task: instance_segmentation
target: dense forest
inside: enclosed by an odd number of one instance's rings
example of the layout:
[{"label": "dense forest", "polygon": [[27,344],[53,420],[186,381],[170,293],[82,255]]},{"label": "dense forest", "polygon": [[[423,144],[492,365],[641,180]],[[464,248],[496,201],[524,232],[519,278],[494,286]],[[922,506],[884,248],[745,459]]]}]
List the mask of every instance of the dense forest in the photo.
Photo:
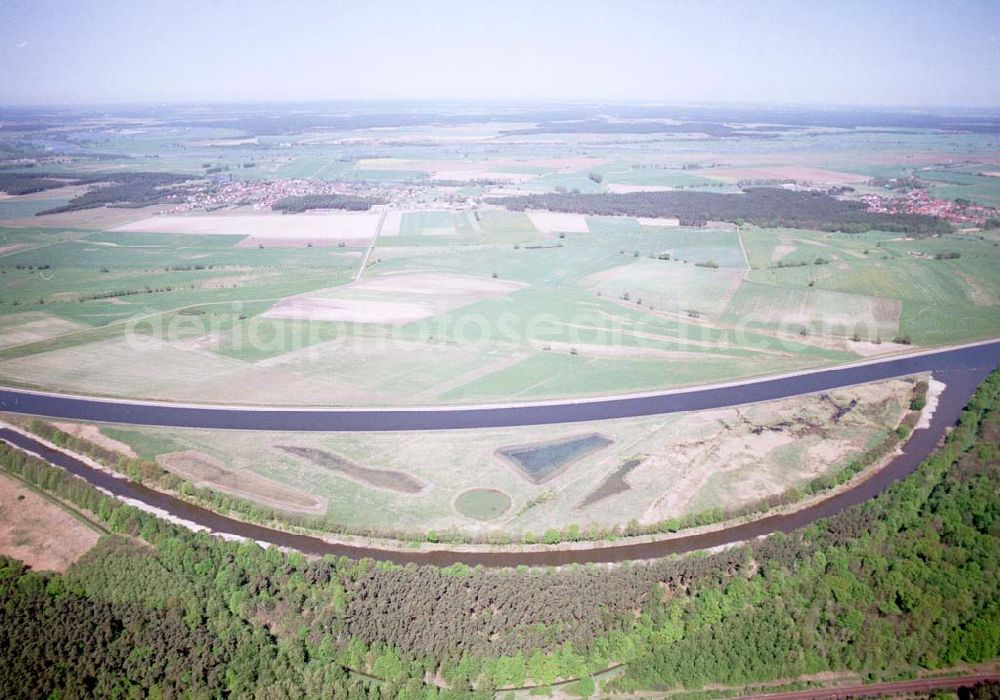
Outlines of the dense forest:
[{"label": "dense forest", "polygon": [[173,201],[184,201],[187,193],[180,184],[190,180],[193,176],[150,172],[122,172],[104,175],[90,179],[86,183],[78,182],[73,184],[98,183],[86,192],[74,198],[64,205],[39,212],[37,216],[93,208],[107,205],[119,207],[141,207]]},{"label": "dense forest", "polygon": [[76,197],[64,205],[40,212],[36,215],[41,215],[71,211],[109,205],[124,207],[140,207],[180,199],[184,193],[178,189],[178,184],[191,180],[190,176],[165,173],[137,172],[125,172],[84,176],[37,171],[39,172],[0,172],[0,191],[13,195],[24,195],[67,186],[94,185],[88,191]]},{"label": "dense forest", "polygon": [[625,194],[542,194],[500,198],[493,201],[513,211],[536,209],[597,215],[621,215],[645,217],[667,217],[679,219],[682,225],[702,226],[709,220],[751,224],[762,227],[784,227],[856,233],[874,230],[911,233],[916,236],[951,232],[951,226],[939,218],[924,215],[870,213],[862,202],[840,200],[822,192],[801,192],[775,188],[747,188],[742,194],[729,194],[689,191],[644,192]]},{"label": "dense forest", "polygon": [[83,179],[75,177],[66,177],[45,172],[0,172],[0,192],[12,195],[24,195],[62,187],[69,185],[81,184]]},{"label": "dense forest", "polygon": [[0,691],[4,697],[173,696],[184,690],[197,697],[490,697],[495,689],[584,677],[573,689],[584,694],[591,686],[588,676],[616,663],[626,664],[624,673],[605,686],[622,691],[722,683],[743,684],[830,670],[853,670],[873,680],[994,658],[1000,653],[1000,416],[1000,372],[993,373],[975,394],[945,444],[910,476],[878,498],[788,536],[779,535],[721,552],[615,567],[497,570],[400,566],[330,557],[317,559],[188,531],[105,495],[59,469],[10,448],[0,448],[0,466],[17,477],[95,514],[113,532],[63,575],[34,572],[9,559],[0,559]]},{"label": "dense forest", "polygon": [[337,209],[353,211],[368,211],[373,205],[383,203],[379,199],[354,195],[338,194],[316,194],[314,195],[292,196],[282,198],[272,205],[272,209],[281,211],[285,213],[298,213],[315,209]]}]

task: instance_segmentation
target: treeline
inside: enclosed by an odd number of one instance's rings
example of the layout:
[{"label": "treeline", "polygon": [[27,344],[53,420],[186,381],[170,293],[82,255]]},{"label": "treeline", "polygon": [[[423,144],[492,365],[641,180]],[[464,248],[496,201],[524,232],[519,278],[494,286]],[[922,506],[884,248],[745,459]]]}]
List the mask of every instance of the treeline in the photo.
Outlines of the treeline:
[{"label": "treeline", "polygon": [[938,218],[925,215],[870,213],[862,202],[840,200],[822,192],[803,192],[774,188],[749,188],[739,195],[689,191],[643,192],[624,194],[543,194],[498,198],[494,202],[514,211],[535,209],[609,216],[614,215],[678,218],[682,225],[699,226],[713,220],[768,227],[797,228],[854,233],[876,230],[900,232],[923,236],[951,232],[951,225]]},{"label": "treeline", "polygon": [[[699,686],[708,682],[742,684],[832,670],[852,670],[876,680],[998,656],[1000,646],[1000,414],[1000,372],[995,372],[977,391],[944,445],[909,477],[876,499],[802,530],[720,552],[617,567],[573,567],[557,570],[495,570],[399,566],[329,557],[317,559],[193,533],[105,495],[59,469],[6,447],[0,448],[0,467],[93,513],[123,537],[106,539],[62,576],[37,574],[6,563],[0,576],[0,624],[5,644],[0,644],[0,688],[13,690],[8,696],[96,695],[108,687],[136,694],[170,693],[180,677],[205,696],[490,697],[493,689],[590,675],[618,661],[627,663],[626,673],[610,685],[620,691]],[[154,643],[143,630],[162,622],[168,638]],[[76,621],[49,624],[69,604]],[[119,665],[117,653],[128,644],[135,651]],[[424,684],[429,678],[440,678],[447,688]],[[379,677],[378,683],[363,679],[358,672]],[[92,684],[79,691],[78,676]],[[182,619],[189,633],[170,621]]]},{"label": "treeline", "polygon": [[71,184],[76,184],[76,180],[68,182],[64,179],[57,179],[49,173],[39,172],[26,173],[18,172],[0,172],[0,191],[12,195],[24,195],[62,187]]},{"label": "treeline", "polygon": [[[260,548],[256,543],[227,541],[189,531],[104,494],[62,470],[0,443],[0,467],[26,482],[93,513],[116,535],[102,540],[64,575],[35,572],[0,556],[0,696],[7,698],[64,697],[332,697],[350,698],[381,697],[423,697],[423,681],[394,651],[349,641],[342,623],[345,592],[342,582],[359,575],[371,563],[329,558],[309,562],[299,554]],[[386,680],[377,686],[346,669],[343,660],[379,671]]]},{"label": "treeline", "polygon": [[376,198],[342,194],[312,194],[314,195],[291,196],[282,198],[272,205],[272,209],[288,213],[299,213],[310,210],[319,209],[337,209],[353,211],[367,211],[374,205],[383,203],[383,200]]},{"label": "treeline", "polygon": [[181,183],[190,180],[190,176],[165,173],[131,172],[82,176],[38,171],[40,172],[0,172],[0,191],[13,195],[24,195],[67,186],[94,185],[89,191],[76,197],[65,205],[36,213],[42,215],[110,205],[125,207],[140,207],[179,198],[184,192],[176,187]]},{"label": "treeline", "polygon": [[0,646],[3,663],[0,672],[0,694],[5,698],[52,697],[55,691],[66,697],[128,697],[138,689],[178,697],[189,693],[221,696],[226,688],[224,672],[236,649],[237,637],[220,638],[204,625],[189,627],[179,607],[157,608],[134,602],[111,602],[82,595],[78,587],[64,578],[27,571],[20,563],[0,555]]},{"label": "treeline", "polygon": [[1000,580],[995,575],[1000,563],[1000,375],[996,371],[977,392],[944,445],[909,477],[877,499],[787,537],[776,535],[752,546],[753,573],[689,582],[682,595],[656,596],[644,612],[646,639],[636,645],[641,651],[615,686],[619,690],[701,685],[710,682],[739,684],[830,670],[851,670],[873,679],[995,658],[1000,652]]},{"label": "treeline", "polygon": [[105,206],[137,208],[172,201],[181,201],[188,192],[178,185],[192,179],[192,176],[167,173],[139,172],[124,172],[104,175],[84,181],[79,181],[70,184],[99,184],[61,206],[39,212],[35,216],[80,210]]},{"label": "treeline", "polygon": [[124,288],[116,290],[79,295],[76,300],[81,303],[91,301],[130,296],[141,294],[147,294],[171,292],[174,288],[172,286],[156,287],[156,288],[147,286],[143,289],[131,288]]},{"label": "treeline", "polygon": [[[245,695],[250,688],[267,697],[267,688],[280,688],[287,697],[314,697],[353,692],[385,697],[466,697],[480,691],[523,685],[530,677],[543,683],[595,673],[616,659],[632,656],[629,609],[639,609],[660,580],[689,580],[745,567],[744,551],[607,570],[590,567],[539,571],[399,566],[331,557],[315,560],[246,542],[227,541],[187,530],[106,495],[60,469],[6,446],[0,446],[0,466],[23,480],[97,515],[117,537],[104,540],[62,576],[19,571],[12,574],[11,588],[24,588],[18,577],[41,578],[39,588],[52,597],[31,604],[56,606],[63,591],[94,601],[162,610],[182,620],[205,644],[190,642],[186,655],[159,657],[140,646],[130,664],[102,669],[104,687],[168,688],[172,682],[161,667],[179,667],[221,639],[226,653],[214,656],[210,676],[226,678],[226,687],[196,683],[209,696]],[[70,628],[38,624],[18,626],[18,643],[26,648],[51,647],[66,658],[40,677],[32,698],[71,687],[78,668],[91,668],[102,651],[70,643]],[[96,627],[114,649],[132,643],[127,629],[115,623],[108,631],[93,617],[81,614],[73,629]],[[0,666],[0,688],[16,688],[33,666],[27,659]],[[22,618],[0,606],[0,627],[7,629]],[[450,688],[425,687],[423,678],[440,673]],[[381,684],[369,687],[347,669],[377,676]],[[31,607],[35,619],[48,619]],[[52,661],[47,651],[39,664]]]}]

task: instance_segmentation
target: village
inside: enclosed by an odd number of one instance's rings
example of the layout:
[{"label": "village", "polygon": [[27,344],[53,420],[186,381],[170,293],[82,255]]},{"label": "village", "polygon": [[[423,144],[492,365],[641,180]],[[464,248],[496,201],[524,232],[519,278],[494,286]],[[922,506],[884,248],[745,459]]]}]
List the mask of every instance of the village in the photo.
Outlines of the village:
[{"label": "village", "polygon": [[915,214],[939,217],[953,224],[968,226],[984,226],[989,219],[996,217],[998,213],[996,209],[965,201],[955,201],[932,198],[925,189],[912,189],[903,196],[861,195],[860,200],[866,203],[868,211],[874,213],[899,214]]}]

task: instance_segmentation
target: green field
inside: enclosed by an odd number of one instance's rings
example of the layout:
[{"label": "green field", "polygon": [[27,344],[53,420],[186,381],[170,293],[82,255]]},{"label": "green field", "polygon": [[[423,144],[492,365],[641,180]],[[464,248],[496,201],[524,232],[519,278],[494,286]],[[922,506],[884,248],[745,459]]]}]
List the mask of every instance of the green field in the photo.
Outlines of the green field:
[{"label": "green field", "polygon": [[475,520],[484,521],[494,520],[507,512],[511,504],[511,500],[505,493],[491,489],[471,489],[458,495],[455,501],[455,508],[459,513]]},{"label": "green field", "polygon": [[[639,391],[819,366],[857,358],[851,340],[886,341],[906,337],[917,345],[953,342],[996,334],[1000,297],[995,278],[1000,251],[991,240],[964,236],[908,242],[888,234],[847,235],[779,229],[728,230],[646,226],[625,217],[589,217],[590,232],[556,236],[537,233],[526,215],[487,208],[477,212],[421,211],[403,213],[399,233],[375,248],[367,278],[389,280],[397,273],[419,273],[446,285],[451,277],[521,283],[521,289],[431,312],[427,318],[394,325],[264,317],[277,302],[323,289],[318,304],[364,299],[383,304],[423,304],[428,297],[370,297],[337,287],[351,281],[361,250],[340,247],[240,248],[234,236],[3,229],[9,244],[25,246],[0,257],[0,329],[0,379],[16,385],[89,393],[180,400],[259,403],[384,404],[518,400]],[[935,260],[935,253],[960,251],[958,259]],[[753,269],[747,270],[741,240]]]},{"label": "green field", "polygon": [[678,188],[714,185],[716,181],[676,168],[652,167],[646,167],[639,165],[612,165],[602,167],[598,169],[607,183],[630,185],[652,185]]},{"label": "green field", "polygon": [[456,218],[451,212],[441,211],[419,211],[403,213],[399,236],[444,235],[456,235]]},{"label": "green field", "polygon": [[522,183],[521,188],[530,192],[551,192],[561,190],[583,192],[587,193],[604,191],[604,187],[590,178],[588,171],[568,173],[549,173]]},{"label": "green field", "polygon": [[[317,182],[387,202],[398,228],[379,237],[362,280],[391,281],[393,275],[422,275],[425,290],[369,294],[352,286],[364,248],[297,244],[240,247],[235,236],[128,233],[108,229],[155,214],[155,209],[104,208],[38,218],[36,227],[0,226],[0,382],[56,390],[175,400],[346,405],[396,405],[576,397],[663,388],[829,365],[902,349],[890,340],[934,347],[1000,335],[1000,251],[996,231],[914,240],[889,232],[843,234],[780,228],[682,227],[633,217],[585,216],[587,231],[538,230],[528,215],[499,208],[495,195],[559,189],[599,192],[615,185],[716,189],[713,168],[813,168],[885,178],[914,174],[935,185],[989,196],[997,182],[985,176],[993,143],[988,135],[921,131],[792,130],[768,139],[716,139],[693,135],[580,134],[512,135],[506,123],[408,125],[389,130],[357,128],[255,133],[219,126],[152,124],[120,132],[80,130],[74,137],[81,154],[52,167],[60,173],[80,175],[134,169],[195,174],[216,167],[224,180]],[[432,290],[456,284],[516,283],[506,291],[437,304]],[[0,198],[0,217],[25,218],[44,204],[66,201],[67,191],[53,190],[51,198]],[[517,174],[528,179],[456,188],[464,180],[488,181],[492,173]],[[361,302],[370,305],[347,321],[323,310]],[[303,303],[301,314],[270,314]],[[128,159],[95,157],[110,150]]]},{"label": "green field", "polygon": [[[808,326],[796,309],[810,309],[813,323],[843,329],[849,325],[844,322],[854,315],[869,329],[909,336],[915,344],[933,345],[995,335],[1000,327],[1000,285],[995,274],[1000,261],[1000,249],[990,241],[966,234],[921,240],[902,240],[898,235],[873,233],[859,235],[744,229],[742,234],[753,268],[748,277],[756,286],[743,285],[728,312],[731,321],[743,314],[760,312],[761,304],[769,308],[762,314],[771,324],[791,321]],[[958,259],[938,260],[934,256],[948,252],[958,252]],[[893,316],[899,316],[898,331],[893,331]],[[761,323],[760,315],[752,315],[751,322]],[[816,258],[823,258],[828,264],[815,265]],[[796,318],[787,318],[786,309]]]},{"label": "green field", "polygon": [[917,174],[923,179],[933,182],[930,192],[934,197],[953,200],[957,198],[963,198],[982,205],[993,207],[1000,207],[1000,178],[992,176],[985,176],[980,174],[949,170],[920,170]]},{"label": "green field", "polygon": [[[946,86],[958,54],[981,57],[997,27],[962,43],[962,20],[998,15],[983,2],[934,14],[957,25],[928,27],[925,5],[850,15],[881,64],[856,56],[822,75],[845,22],[800,33],[799,74],[815,75],[816,96],[859,82],[858,100],[941,87],[927,110],[822,106],[764,106],[719,104],[696,99],[726,82],[702,80],[671,106],[685,70],[711,77],[696,52],[652,69],[660,93],[612,104],[583,98],[613,77],[623,97],[644,81],[636,71],[678,51],[689,8],[601,6],[590,44],[568,53],[537,31],[540,20],[564,19],[563,35],[581,34],[587,11],[543,6],[518,19],[500,2],[484,13],[382,12],[343,5],[277,12],[269,25],[256,12],[173,12],[173,36],[155,36],[133,11],[111,33],[98,31],[111,2],[93,12],[9,12],[4,77],[28,98],[68,86],[94,104],[0,108],[0,387],[94,397],[281,410],[323,406],[370,413],[504,407],[520,415],[597,399],[703,387],[869,362],[1000,337],[1000,229],[972,226],[949,204],[944,222],[879,213],[870,196],[967,199],[984,227],[1000,216],[999,110],[943,104],[949,93],[996,101],[996,89],[969,89],[997,70],[983,61]],[[651,561],[504,569],[467,564],[615,559],[590,549],[672,540],[836,506],[842,495],[927,439],[964,385],[940,371],[719,408],[573,423],[432,430],[234,430],[81,423],[4,412],[0,426],[33,432],[141,484],[223,516],[375,552],[379,560],[465,561],[441,567],[308,554],[250,538],[218,537],[97,491],[53,465],[0,444],[0,466],[21,482],[94,517],[107,532],[60,575],[21,553],[60,549],[71,536],[8,487],[0,512],[0,697],[354,697],[407,698],[658,697],[683,700],[868,686],[890,694],[895,681],[996,673],[1000,657],[999,376],[988,378],[922,465],[863,504],[789,533]],[[742,70],[789,93],[770,29],[795,32],[743,6],[713,7],[693,35],[733,85]],[[211,95],[211,104],[101,104],[138,75],[149,100],[162,90]],[[212,80],[158,85],[136,42],[176,49],[164,69],[182,76],[198,63]],[[119,59],[103,83],[35,79],[40,60],[64,71]],[[462,93],[504,94],[531,82],[552,87],[549,101],[463,100]],[[232,96],[279,82],[277,93],[300,103],[231,104]],[[401,93],[455,93],[448,101],[378,98],[393,79]],[[78,30],[56,51],[44,21]],[[288,197],[345,210],[281,211]],[[231,85],[215,74],[235,66],[246,75]],[[315,29],[310,41],[294,42],[300,25]],[[958,696],[997,694],[985,683]],[[742,53],[738,35],[766,51]],[[913,51],[892,52],[909,33]]]}]

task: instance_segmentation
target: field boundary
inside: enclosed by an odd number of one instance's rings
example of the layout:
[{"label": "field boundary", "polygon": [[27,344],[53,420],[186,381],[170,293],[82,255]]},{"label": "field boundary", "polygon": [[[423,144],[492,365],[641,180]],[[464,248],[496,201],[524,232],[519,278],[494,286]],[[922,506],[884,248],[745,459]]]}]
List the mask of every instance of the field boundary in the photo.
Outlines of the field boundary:
[{"label": "field boundary", "polygon": [[378,222],[374,233],[365,253],[362,257],[357,274],[354,279],[354,283],[360,281],[367,267],[370,256],[375,247],[388,213],[388,210],[383,210]]}]

